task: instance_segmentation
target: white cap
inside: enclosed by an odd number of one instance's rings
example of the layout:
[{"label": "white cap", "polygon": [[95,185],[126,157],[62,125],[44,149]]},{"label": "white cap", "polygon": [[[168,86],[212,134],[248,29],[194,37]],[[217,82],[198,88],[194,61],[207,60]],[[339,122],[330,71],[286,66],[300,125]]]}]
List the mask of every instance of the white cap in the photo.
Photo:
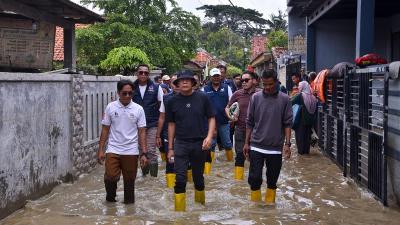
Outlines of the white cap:
[{"label": "white cap", "polygon": [[162,75],[162,80],[168,80],[166,81],[170,80],[170,77],[168,75],[164,75],[163,77]]},{"label": "white cap", "polygon": [[210,70],[210,76],[221,75],[221,73],[219,69],[218,68],[214,68]]}]

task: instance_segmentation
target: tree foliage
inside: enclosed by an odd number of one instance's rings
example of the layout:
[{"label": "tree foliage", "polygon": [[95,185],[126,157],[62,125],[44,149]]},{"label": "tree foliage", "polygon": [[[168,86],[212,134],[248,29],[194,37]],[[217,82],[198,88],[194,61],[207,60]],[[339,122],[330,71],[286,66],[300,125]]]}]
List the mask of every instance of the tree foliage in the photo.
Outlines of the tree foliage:
[{"label": "tree foliage", "polygon": [[243,54],[245,54],[244,49],[247,47],[246,40],[239,35],[227,28],[223,28],[218,31],[211,33],[208,35],[206,43],[206,50],[211,53],[218,58],[223,60],[237,67],[243,67],[244,60],[248,57]]},{"label": "tree foliage", "polygon": [[268,49],[272,49],[272,47],[287,47],[288,45],[288,34],[283,30],[273,30],[275,31],[271,31],[268,35],[268,39],[267,46]]},{"label": "tree foliage", "polygon": [[226,27],[236,33],[247,38],[249,38],[256,34],[260,34],[265,28],[266,23],[267,25],[267,20],[262,18],[262,14],[255,10],[229,5],[204,5],[201,7],[197,8],[197,10],[205,10],[205,16],[211,21],[205,24],[208,29],[212,32],[216,32],[223,27]]},{"label": "tree foliage", "polygon": [[227,73],[226,73],[228,77],[232,78],[234,76],[232,75],[238,74],[242,74],[242,70],[241,69],[231,65],[228,65],[227,68]]},{"label": "tree foliage", "polygon": [[[89,65],[94,66],[99,65],[100,61],[105,59],[108,53],[113,49],[121,47],[133,47],[141,50],[146,53],[152,65],[162,68],[166,68],[166,72],[174,72],[181,68],[182,62],[189,60],[194,56],[198,43],[198,36],[201,30],[200,19],[192,14],[179,8],[173,0],[119,0],[97,1],[83,0],[82,3],[91,3],[105,11],[106,22],[93,25],[87,29],[82,29],[77,31],[78,65]],[[166,7],[167,1],[174,7],[168,12]]]},{"label": "tree foliage", "polygon": [[87,0],[80,0],[84,4],[92,4],[102,10],[103,10],[106,16],[113,15],[124,15],[128,23],[136,26],[137,27],[145,27],[153,32],[157,32],[164,24],[165,19],[167,15],[167,3],[169,3],[174,7],[176,6],[176,2],[173,0],[103,0],[99,1]]},{"label": "tree foliage", "polygon": [[105,71],[109,73],[122,73],[123,75],[127,75],[139,65],[142,64],[150,64],[150,61],[145,53],[139,49],[132,47],[118,47],[120,48],[115,48],[108,53],[107,58],[100,63],[100,68]]},{"label": "tree foliage", "polygon": [[273,14],[271,14],[269,19],[266,21],[269,27],[269,31],[280,30],[287,31],[288,26],[287,25],[286,15],[280,10],[278,10],[278,14],[277,15]]}]

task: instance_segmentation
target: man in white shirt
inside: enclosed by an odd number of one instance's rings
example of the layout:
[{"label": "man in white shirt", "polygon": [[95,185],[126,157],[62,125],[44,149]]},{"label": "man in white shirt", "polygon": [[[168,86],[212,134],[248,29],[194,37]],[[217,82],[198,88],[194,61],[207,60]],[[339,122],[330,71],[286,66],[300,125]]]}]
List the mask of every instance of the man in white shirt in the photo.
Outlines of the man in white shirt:
[{"label": "man in white shirt", "polygon": [[157,177],[158,173],[158,160],[159,152],[156,146],[156,136],[158,124],[159,114],[159,108],[163,99],[164,94],[162,89],[159,85],[152,82],[149,76],[150,74],[148,65],[143,64],[138,66],[136,73],[138,78],[134,83],[134,89],[132,99],[133,101],[143,107],[145,113],[146,119],[146,141],[149,153],[149,165],[142,168],[143,177],[150,173],[152,177]]},{"label": "man in white shirt", "polygon": [[[122,172],[124,185],[124,203],[128,204],[135,202],[134,188],[137,170],[138,159],[140,154],[140,162],[142,166],[146,166],[148,161],[146,141],[146,121],[144,111],[142,107],[131,100],[133,93],[133,83],[128,80],[122,80],[117,83],[117,88],[119,99],[108,104],[105,110],[102,122],[102,130],[100,138],[98,154],[98,161],[101,165],[105,160],[105,174],[104,179],[106,191],[106,200],[109,202],[115,202],[117,184]],[[108,143],[106,152],[104,146],[108,139]],[[141,155],[139,149],[139,145],[141,148]]]}]

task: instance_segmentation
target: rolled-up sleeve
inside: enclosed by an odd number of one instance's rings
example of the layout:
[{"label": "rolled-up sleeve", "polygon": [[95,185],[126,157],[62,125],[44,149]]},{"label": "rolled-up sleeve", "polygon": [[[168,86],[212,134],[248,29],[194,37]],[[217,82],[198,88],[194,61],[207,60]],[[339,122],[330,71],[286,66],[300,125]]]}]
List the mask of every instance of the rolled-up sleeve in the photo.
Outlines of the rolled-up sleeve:
[{"label": "rolled-up sleeve", "polygon": [[246,125],[247,128],[253,129],[255,124],[254,119],[255,104],[254,103],[254,95],[253,95],[250,100],[249,105],[247,110]]},{"label": "rolled-up sleeve", "polygon": [[287,100],[286,105],[284,111],[284,116],[282,117],[283,121],[282,122],[284,127],[286,128],[290,128],[292,127],[293,119],[292,105],[290,100],[288,97]]}]

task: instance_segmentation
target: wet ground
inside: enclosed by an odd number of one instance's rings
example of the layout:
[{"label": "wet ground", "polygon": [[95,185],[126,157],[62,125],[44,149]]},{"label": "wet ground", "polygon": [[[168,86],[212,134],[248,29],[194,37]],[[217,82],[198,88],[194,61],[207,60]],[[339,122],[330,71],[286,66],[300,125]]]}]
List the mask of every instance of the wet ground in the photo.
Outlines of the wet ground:
[{"label": "wet ground", "polygon": [[[206,177],[206,206],[195,204],[193,184],[189,182],[187,193],[187,213],[174,213],[173,190],[166,188],[164,172],[157,178],[144,178],[139,175],[136,184],[136,204],[127,206],[122,203],[123,195],[122,186],[118,191],[119,202],[113,204],[105,202],[105,193],[103,181],[103,167],[99,167],[93,172],[82,177],[73,184],[62,184],[55,188],[50,194],[39,199],[28,203],[25,207],[0,222],[1,225],[19,224],[24,225],[35,224],[42,225],[87,224],[238,224],[246,225],[255,224],[366,224],[400,224],[400,210],[384,207],[366,191],[361,189],[351,181],[343,177],[341,171],[328,159],[321,155],[318,151],[314,150],[310,156],[298,156],[294,154],[293,158],[285,162],[278,182],[277,203],[275,207],[267,206],[261,203],[253,203],[249,201],[249,187],[246,181],[233,181],[233,163],[226,162],[223,152],[218,153],[217,161],[213,165],[212,174]],[[265,183],[262,188],[265,193]]]}]

